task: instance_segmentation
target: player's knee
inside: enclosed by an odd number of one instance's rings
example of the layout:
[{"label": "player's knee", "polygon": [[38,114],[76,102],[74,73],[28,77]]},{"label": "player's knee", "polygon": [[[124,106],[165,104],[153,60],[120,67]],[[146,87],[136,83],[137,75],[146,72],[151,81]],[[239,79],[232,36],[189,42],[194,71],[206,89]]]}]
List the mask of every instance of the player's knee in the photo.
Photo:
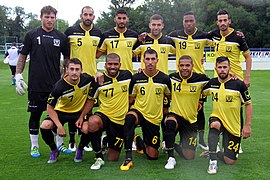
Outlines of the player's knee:
[{"label": "player's knee", "polygon": [[219,130],[221,126],[220,122],[216,121],[215,121],[210,124],[210,128],[214,128],[218,130]]},{"label": "player's knee", "polygon": [[112,149],[110,147],[108,150],[108,160],[111,161],[118,161],[120,156],[120,152]]},{"label": "player's knee", "polygon": [[103,127],[101,127],[102,125],[102,121],[98,116],[94,115],[92,117],[91,115],[88,121],[88,131],[92,133],[95,132],[96,132]]},{"label": "player's knee", "polygon": [[177,126],[176,121],[169,119],[168,118],[165,122],[166,132],[174,132],[176,128],[176,124]]},{"label": "player's knee", "polygon": [[80,128],[81,132],[83,132],[84,134],[88,134],[89,129],[88,126],[88,122],[83,122],[81,129]]},{"label": "player's knee", "polygon": [[191,160],[195,158],[195,151],[190,149],[184,149],[182,150],[183,156],[186,160]]},{"label": "player's knee", "polygon": [[157,150],[154,148],[150,146],[147,146],[146,148],[146,152],[145,153],[147,157],[148,160],[157,160],[158,158],[158,154],[159,154],[158,150]]},{"label": "player's knee", "polygon": [[127,114],[125,118],[125,126],[127,127],[131,127],[135,126],[136,122],[136,118],[135,115],[131,114]]},{"label": "player's knee", "polygon": [[229,165],[231,165],[235,164],[237,160],[232,159],[225,156],[224,157],[224,162]]},{"label": "player's knee", "polygon": [[52,121],[48,120],[44,120],[40,126],[40,128],[45,129],[53,129],[54,127],[54,123]]}]

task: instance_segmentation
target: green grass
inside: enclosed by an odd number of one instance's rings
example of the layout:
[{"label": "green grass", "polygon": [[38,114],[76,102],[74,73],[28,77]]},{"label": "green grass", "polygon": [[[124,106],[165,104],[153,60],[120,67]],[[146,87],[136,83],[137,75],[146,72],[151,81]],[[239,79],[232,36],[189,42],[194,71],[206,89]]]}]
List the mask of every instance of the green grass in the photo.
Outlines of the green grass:
[{"label": "green grass", "polygon": [[[242,146],[245,154],[239,154],[239,159],[236,165],[230,166],[219,162],[219,169],[217,174],[211,176],[207,174],[208,159],[198,157],[202,150],[198,148],[195,160],[188,161],[181,159],[176,155],[177,159],[177,165],[175,169],[170,171],[163,169],[167,159],[167,155],[161,153],[157,161],[148,161],[144,155],[134,154],[134,166],[129,172],[123,172],[118,169],[124,159],[124,153],[121,154],[120,162],[111,162],[105,161],[105,165],[100,171],[93,171],[89,170],[89,166],[94,162],[94,152],[89,152],[84,153],[84,162],[76,164],[73,162],[74,154],[70,155],[61,154],[56,164],[47,164],[50,150],[40,137],[39,141],[40,147],[41,157],[36,159],[31,158],[29,153],[30,145],[28,126],[29,113],[26,112],[27,104],[27,96],[20,96],[16,95],[14,86],[11,86],[10,72],[9,67],[0,61],[0,99],[0,113],[1,117],[0,124],[1,129],[0,134],[0,149],[1,153],[0,158],[0,179],[97,179],[105,179],[109,178],[116,179],[240,179],[270,179],[269,169],[270,165],[269,160],[269,149],[270,145],[269,136],[269,110],[268,105],[270,90],[269,71],[252,71],[251,84],[250,90],[253,102],[253,112],[252,137],[243,141]],[[208,119],[211,110],[210,101],[205,104],[206,119]],[[68,138],[64,138],[67,144]]]}]

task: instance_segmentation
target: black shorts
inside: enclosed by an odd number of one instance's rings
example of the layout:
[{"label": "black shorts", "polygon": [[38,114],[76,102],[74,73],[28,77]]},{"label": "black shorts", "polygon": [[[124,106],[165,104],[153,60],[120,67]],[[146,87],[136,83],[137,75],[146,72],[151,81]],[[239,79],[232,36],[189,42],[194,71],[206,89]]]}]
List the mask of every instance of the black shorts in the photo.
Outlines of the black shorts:
[{"label": "black shorts", "polygon": [[16,71],[16,66],[11,66],[10,64],[10,68],[12,75],[15,75]]},{"label": "black shorts", "polygon": [[40,92],[28,91],[28,110],[26,111],[30,112],[34,112],[45,111],[47,107],[47,101],[50,93],[48,92]]},{"label": "black shorts", "polygon": [[122,147],[124,142],[123,135],[123,128],[124,126],[113,122],[104,114],[100,112],[95,112],[94,115],[96,115],[100,117],[103,123],[103,127],[102,131],[106,131],[107,136],[108,140],[108,148],[110,148],[119,152],[121,152]]},{"label": "black shorts", "polygon": [[220,132],[221,132],[223,137],[222,144],[223,148],[224,146],[224,155],[229,158],[235,160],[237,160],[237,157],[238,155],[241,142],[241,137],[238,137],[231,134],[223,125],[220,119],[216,117],[210,117],[209,122],[209,126],[212,122],[219,121],[221,124]]},{"label": "black shorts", "polygon": [[[74,124],[74,126],[76,122],[80,116],[81,112],[75,113],[69,113],[57,111],[56,110],[60,123],[63,125],[68,122],[69,123]],[[52,120],[48,114],[47,117],[43,120],[49,120],[53,121]]]},{"label": "black shorts", "polygon": [[190,149],[195,151],[197,146],[197,138],[198,126],[197,122],[191,124],[186,120],[182,117],[174,113],[171,113],[171,112],[166,116],[168,117],[172,116],[173,117],[177,120],[178,125],[178,129],[180,137],[180,143],[184,149]]},{"label": "black shorts", "polygon": [[159,149],[160,145],[160,126],[154,124],[146,120],[143,116],[139,111],[135,109],[131,109],[130,111],[132,111],[136,113],[138,117],[139,125],[141,126],[143,135],[143,140],[145,144],[154,148],[157,150]]}]

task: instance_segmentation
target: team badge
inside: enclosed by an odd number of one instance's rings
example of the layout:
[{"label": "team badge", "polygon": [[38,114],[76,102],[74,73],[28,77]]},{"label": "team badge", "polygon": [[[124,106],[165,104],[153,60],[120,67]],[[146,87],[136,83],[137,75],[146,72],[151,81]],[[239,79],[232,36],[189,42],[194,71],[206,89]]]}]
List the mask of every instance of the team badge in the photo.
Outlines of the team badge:
[{"label": "team badge", "polygon": [[251,99],[249,92],[250,91],[245,91],[244,93],[245,95],[246,100],[247,99]]},{"label": "team badge", "polygon": [[226,102],[232,102],[233,98],[234,97],[230,95],[226,95]]},{"label": "team badge", "polygon": [[126,41],[127,47],[132,47],[132,42],[131,41],[127,41],[127,43]]},{"label": "team badge", "polygon": [[200,43],[195,43],[194,46],[195,44],[195,49],[200,49]]},{"label": "team badge", "polygon": [[82,93],[83,95],[87,94],[87,89],[84,89]]},{"label": "team badge", "polygon": [[166,48],[162,47],[160,48],[160,52],[164,54],[165,52],[166,54]]},{"label": "team badge", "polygon": [[156,88],[155,90],[155,94],[158,95],[160,95],[162,90],[161,88]]},{"label": "team badge", "polygon": [[54,46],[55,46],[59,47],[60,45],[60,40],[58,39],[53,39]]},{"label": "team badge", "polygon": [[197,90],[197,86],[190,86],[190,92],[196,92]]},{"label": "team badge", "polygon": [[232,50],[232,46],[226,46],[226,52],[231,52]]},{"label": "team badge", "polygon": [[97,40],[92,40],[92,42],[93,46],[97,46],[98,44]]},{"label": "team badge", "polygon": [[125,86],[121,86],[122,92],[127,92],[127,85],[123,85]]}]

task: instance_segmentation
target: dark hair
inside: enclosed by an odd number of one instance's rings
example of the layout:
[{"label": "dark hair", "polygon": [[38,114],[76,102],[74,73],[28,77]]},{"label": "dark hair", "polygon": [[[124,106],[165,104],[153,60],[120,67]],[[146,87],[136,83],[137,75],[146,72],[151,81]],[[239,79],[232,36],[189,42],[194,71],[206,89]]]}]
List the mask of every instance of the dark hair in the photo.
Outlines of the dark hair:
[{"label": "dark hair", "polygon": [[79,64],[82,69],[82,65],[81,61],[77,58],[73,58],[71,59],[66,59],[64,62],[64,69],[68,68],[69,64],[73,63],[74,64]]},{"label": "dark hair", "polygon": [[12,46],[15,46],[15,48],[17,44],[16,43],[16,42],[12,42]]},{"label": "dark hair", "polygon": [[118,54],[114,53],[110,53],[106,56],[106,60],[105,60],[107,63],[107,59],[110,58],[114,59],[118,59],[120,63],[120,56]]},{"label": "dark hair", "polygon": [[128,16],[128,12],[124,9],[118,9],[115,14],[116,17],[118,14],[124,14]]},{"label": "dark hair", "polygon": [[44,6],[41,10],[40,13],[41,11],[41,17],[43,14],[47,14],[54,13],[56,15],[58,11],[53,7],[49,5],[48,6]]},{"label": "dark hair", "polygon": [[217,12],[216,17],[220,15],[228,15],[228,19],[232,19],[231,18],[227,10],[221,9],[223,10],[220,10]]},{"label": "dark hair", "polygon": [[83,10],[86,9],[91,9],[93,12],[94,14],[94,9],[92,7],[88,6],[84,6],[81,11],[81,14],[83,14]]},{"label": "dark hair", "polygon": [[216,61],[216,65],[225,61],[228,61],[229,66],[230,64],[230,62],[228,57],[224,56],[221,56],[217,58]]},{"label": "dark hair", "polygon": [[183,59],[187,60],[186,59],[191,61],[192,65],[193,63],[193,62],[192,58],[188,55],[184,55],[179,58],[179,63],[180,61],[181,60],[185,60]]},{"label": "dark hair", "polygon": [[150,17],[150,21],[155,20],[161,20],[163,23],[163,17],[162,16],[158,14],[155,14]]},{"label": "dark hair", "polygon": [[187,11],[189,12],[185,12],[183,16],[192,15],[195,17],[194,13],[191,11]]},{"label": "dark hair", "polygon": [[146,51],[144,53],[144,59],[147,53],[148,54],[155,54],[157,59],[158,57],[158,56],[157,52],[153,49],[152,50],[149,46]]}]

